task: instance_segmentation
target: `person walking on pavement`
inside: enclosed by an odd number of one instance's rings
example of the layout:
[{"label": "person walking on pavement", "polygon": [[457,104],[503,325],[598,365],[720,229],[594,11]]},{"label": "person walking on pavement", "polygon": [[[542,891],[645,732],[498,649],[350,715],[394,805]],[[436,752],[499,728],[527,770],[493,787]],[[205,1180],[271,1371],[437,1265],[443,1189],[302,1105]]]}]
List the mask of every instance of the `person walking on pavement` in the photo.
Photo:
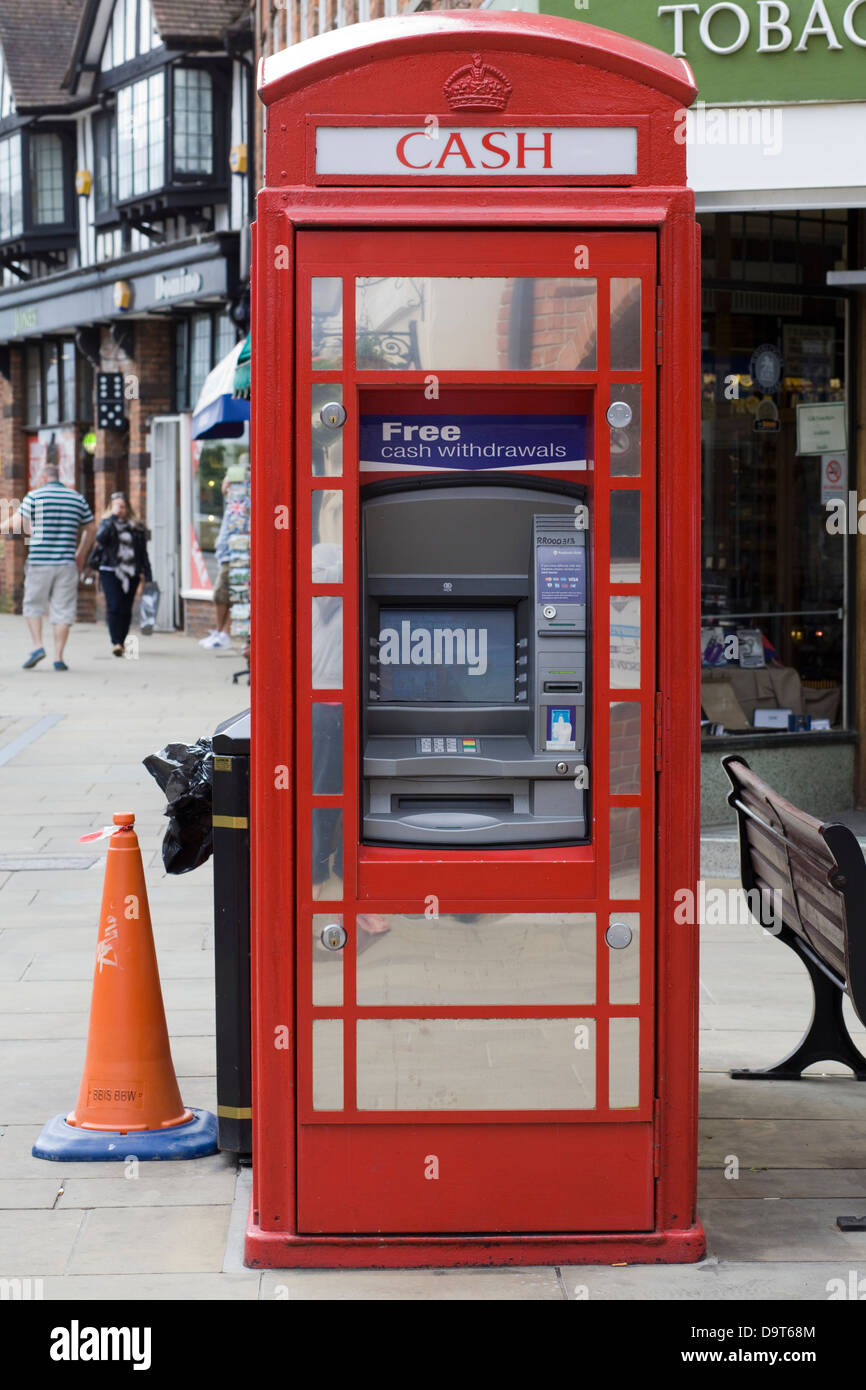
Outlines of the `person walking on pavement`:
[{"label": "person walking on pavement", "polygon": [[79,576],[84,568],[94,529],[93,515],[84,497],[60,482],[58,462],[50,461],[43,465],[36,488],[26,495],[16,513],[0,524],[0,534],[19,533],[20,528],[31,537],[25,572],[23,611],[34,646],[22,668],[32,670],[46,655],[42,642],[42,624],[47,606],[54,637],[54,670],[68,671],[64,656],[67,640],[76,616]]},{"label": "person walking on pavement", "polygon": [[88,561],[88,568],[97,569],[106,602],[108,629],[114,655],[120,658],[124,653],[124,647],[131,623],[133,605],[140,580],[151,582],[152,576],[144,527],[137,519],[123,492],[114,492],[98,528],[95,547]]}]

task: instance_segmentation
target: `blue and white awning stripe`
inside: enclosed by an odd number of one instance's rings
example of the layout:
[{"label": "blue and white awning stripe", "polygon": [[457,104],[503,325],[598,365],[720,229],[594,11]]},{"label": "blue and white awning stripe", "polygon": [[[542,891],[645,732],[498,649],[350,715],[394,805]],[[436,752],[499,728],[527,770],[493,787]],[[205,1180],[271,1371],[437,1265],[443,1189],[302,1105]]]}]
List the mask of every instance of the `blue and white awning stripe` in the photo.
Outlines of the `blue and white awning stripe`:
[{"label": "blue and white awning stripe", "polygon": [[194,439],[237,438],[243,435],[246,423],[250,418],[250,401],[233,396],[235,371],[244,343],[242,338],[208,375],[203,386],[193,412],[192,435]]}]

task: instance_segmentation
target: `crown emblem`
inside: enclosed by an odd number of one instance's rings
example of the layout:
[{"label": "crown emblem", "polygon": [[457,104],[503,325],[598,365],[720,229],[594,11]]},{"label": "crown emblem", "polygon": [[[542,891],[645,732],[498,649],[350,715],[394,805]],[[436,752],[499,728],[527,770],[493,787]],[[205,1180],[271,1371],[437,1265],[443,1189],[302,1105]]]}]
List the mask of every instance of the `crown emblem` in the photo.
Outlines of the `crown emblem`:
[{"label": "crown emblem", "polygon": [[500,70],[483,61],[482,55],[475,53],[472,58],[472,63],[456,70],[443,84],[443,91],[452,109],[477,110],[504,110],[512,91],[512,85]]}]

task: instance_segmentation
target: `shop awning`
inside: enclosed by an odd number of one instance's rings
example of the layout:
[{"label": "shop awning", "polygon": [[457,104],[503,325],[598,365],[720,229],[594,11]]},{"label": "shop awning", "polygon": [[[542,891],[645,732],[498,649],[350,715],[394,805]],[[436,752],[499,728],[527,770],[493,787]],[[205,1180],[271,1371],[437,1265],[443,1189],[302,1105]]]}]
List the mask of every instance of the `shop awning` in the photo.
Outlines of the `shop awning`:
[{"label": "shop awning", "polygon": [[249,352],[249,338],[239,342],[217,365],[206,378],[193,412],[192,435],[194,439],[235,438],[244,434],[245,423],[250,419],[250,405],[248,400],[237,398],[234,391],[235,375],[239,359],[245,347]]}]

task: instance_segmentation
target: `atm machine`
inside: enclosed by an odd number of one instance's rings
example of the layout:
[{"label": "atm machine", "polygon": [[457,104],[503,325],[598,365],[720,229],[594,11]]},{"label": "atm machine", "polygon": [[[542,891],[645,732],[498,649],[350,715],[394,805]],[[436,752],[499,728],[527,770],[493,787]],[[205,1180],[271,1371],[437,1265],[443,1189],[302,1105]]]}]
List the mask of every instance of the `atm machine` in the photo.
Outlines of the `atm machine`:
[{"label": "atm machine", "polygon": [[363,837],[370,844],[465,846],[553,845],[586,841],[588,820],[587,686],[588,600],[586,489],[575,485],[510,482],[499,473],[485,485],[425,480],[374,484],[362,495]]}]

